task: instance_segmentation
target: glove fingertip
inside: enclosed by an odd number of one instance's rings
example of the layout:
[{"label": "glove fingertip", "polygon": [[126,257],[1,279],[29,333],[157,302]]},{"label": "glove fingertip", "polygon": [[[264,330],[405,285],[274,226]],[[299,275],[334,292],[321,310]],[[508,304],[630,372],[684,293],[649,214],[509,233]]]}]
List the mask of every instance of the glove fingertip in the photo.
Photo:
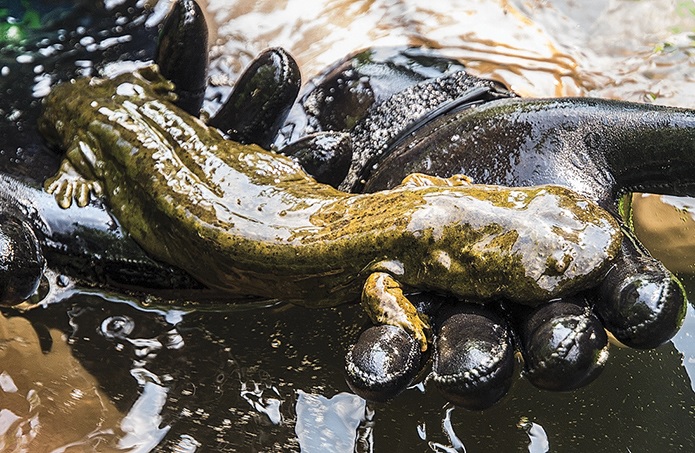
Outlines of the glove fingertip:
[{"label": "glove fingertip", "polygon": [[401,328],[389,325],[378,325],[365,330],[360,336],[356,344],[352,346],[346,355],[345,368],[347,382],[352,391],[366,400],[376,402],[384,402],[396,396],[408,387],[419,372],[422,360],[422,354],[420,345],[414,338]]}]

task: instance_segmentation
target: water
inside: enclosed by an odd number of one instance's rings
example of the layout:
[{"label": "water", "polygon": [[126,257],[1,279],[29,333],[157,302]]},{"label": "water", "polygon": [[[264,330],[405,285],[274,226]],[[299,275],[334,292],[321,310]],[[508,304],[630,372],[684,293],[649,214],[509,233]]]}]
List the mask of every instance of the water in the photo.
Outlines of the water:
[{"label": "water", "polygon": [[[227,312],[164,310],[140,300],[79,289],[60,303],[19,316],[6,310],[0,318],[0,451],[299,451],[317,451],[324,444],[356,446],[357,451],[602,451],[689,451],[695,443],[695,315],[690,308],[684,328],[673,341],[651,352],[612,348],[607,370],[590,386],[568,394],[537,391],[520,377],[502,403],[480,414],[451,407],[427,384],[414,387],[387,405],[366,404],[349,393],[341,372],[344,352],[368,320],[354,305],[316,311],[285,305]],[[345,54],[369,45],[428,44],[462,60],[473,74],[500,79],[525,96],[590,95],[695,108],[694,1],[541,0],[383,1],[210,0],[206,10],[214,23],[211,97],[225,91],[251,57],[267,46],[285,46],[298,60],[305,80]],[[638,232],[653,252],[683,277],[689,294],[695,295],[693,223],[694,202],[689,199],[638,195],[635,204]],[[21,64],[15,59],[0,65],[32,72],[28,78],[18,78],[16,72],[0,77],[0,88],[7,89],[10,80],[25,86],[31,101],[1,112],[7,124],[21,123],[22,132],[0,138],[0,149],[35,178],[50,172],[57,161],[47,158],[32,168],[29,152],[17,152],[17,146],[41,146],[30,133],[42,77],[60,78],[51,71],[52,60]],[[106,59],[145,58],[147,52],[137,53],[154,31],[144,28],[143,2],[109,2],[112,13],[128,17],[120,31],[102,24],[90,29],[66,28],[65,36],[78,44],[85,57],[58,53],[56,57],[92,61],[84,67],[99,68],[98,51],[87,55],[89,46],[107,38],[93,30],[109,29],[112,37],[129,35],[133,38],[114,47]],[[209,99],[205,108],[212,112],[217,105]],[[80,41],[90,35],[95,42]]]}]

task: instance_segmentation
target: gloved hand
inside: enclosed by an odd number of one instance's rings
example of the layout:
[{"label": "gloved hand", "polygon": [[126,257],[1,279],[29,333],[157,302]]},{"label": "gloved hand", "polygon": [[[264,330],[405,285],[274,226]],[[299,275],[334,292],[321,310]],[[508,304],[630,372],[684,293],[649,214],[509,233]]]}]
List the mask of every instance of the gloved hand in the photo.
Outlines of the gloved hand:
[{"label": "gloved hand", "polygon": [[[614,214],[624,228],[624,239],[620,256],[594,290],[532,309],[499,301],[473,307],[451,301],[424,304],[421,308],[434,322],[434,342],[431,378],[450,401],[471,408],[485,408],[504,396],[514,376],[512,352],[516,347],[524,358],[525,377],[538,387],[551,390],[567,390],[585,385],[596,377],[607,360],[607,340],[604,328],[627,347],[654,348],[676,335],[685,314],[687,296],[678,280],[637,241],[624,219],[629,219],[629,204],[623,195],[631,191],[650,191],[680,195],[695,195],[695,112],[689,110],[587,98],[534,100],[519,99],[499,85],[464,74],[457,62],[413,48],[372,51],[368,49],[339,63],[318,78],[294,108],[283,130],[292,132],[284,138],[292,141],[308,131],[343,130],[352,148],[350,163],[318,175],[326,179],[339,175],[341,189],[371,191],[394,187],[408,174],[419,172],[444,177],[463,173],[476,183],[527,186],[550,183],[566,186],[590,198]],[[356,392],[371,400],[385,400],[405,389],[427,362],[404,333],[393,327],[378,326],[367,329],[347,355],[347,381]],[[448,68],[436,78],[426,78],[424,68]],[[311,162],[310,153],[302,152],[302,160]],[[383,87],[396,86],[398,90],[383,92]],[[372,74],[380,79],[370,85]]]}]

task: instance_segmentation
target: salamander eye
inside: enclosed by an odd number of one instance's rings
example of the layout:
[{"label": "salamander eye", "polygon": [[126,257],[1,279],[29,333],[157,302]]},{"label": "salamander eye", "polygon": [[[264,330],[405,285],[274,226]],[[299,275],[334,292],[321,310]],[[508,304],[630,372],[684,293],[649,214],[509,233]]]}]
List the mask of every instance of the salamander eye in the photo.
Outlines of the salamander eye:
[{"label": "salamander eye", "polygon": [[173,102],[177,97],[174,91],[175,87],[174,83],[167,79],[160,73],[160,69],[155,63],[141,68],[135,72],[136,76],[147,83],[149,87],[157,96]]}]

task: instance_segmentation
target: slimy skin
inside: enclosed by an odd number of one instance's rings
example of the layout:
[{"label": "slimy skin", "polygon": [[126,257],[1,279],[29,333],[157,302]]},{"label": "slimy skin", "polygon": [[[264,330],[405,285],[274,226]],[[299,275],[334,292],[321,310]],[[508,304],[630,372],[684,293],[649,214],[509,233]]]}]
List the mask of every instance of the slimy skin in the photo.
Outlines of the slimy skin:
[{"label": "slimy skin", "polygon": [[144,249],[154,257],[185,270],[206,285],[232,293],[274,298],[314,307],[325,307],[356,300],[361,294],[373,320],[406,328],[426,347],[427,324],[402,294],[403,288],[428,290],[452,295],[460,299],[486,300],[497,297],[531,305],[595,286],[618,253],[622,236],[613,217],[593,202],[568,189],[550,185],[521,188],[469,184],[466,177],[438,178],[411,174],[398,188],[369,194],[348,194],[315,181],[290,159],[252,145],[241,145],[224,139],[219,132],[172,105],[171,85],[151,67],[110,79],[82,79],[55,87],[47,98],[39,126],[44,135],[67,153],[59,174],[45,183],[62,207],[88,204],[91,193],[102,195],[113,214]]}]

